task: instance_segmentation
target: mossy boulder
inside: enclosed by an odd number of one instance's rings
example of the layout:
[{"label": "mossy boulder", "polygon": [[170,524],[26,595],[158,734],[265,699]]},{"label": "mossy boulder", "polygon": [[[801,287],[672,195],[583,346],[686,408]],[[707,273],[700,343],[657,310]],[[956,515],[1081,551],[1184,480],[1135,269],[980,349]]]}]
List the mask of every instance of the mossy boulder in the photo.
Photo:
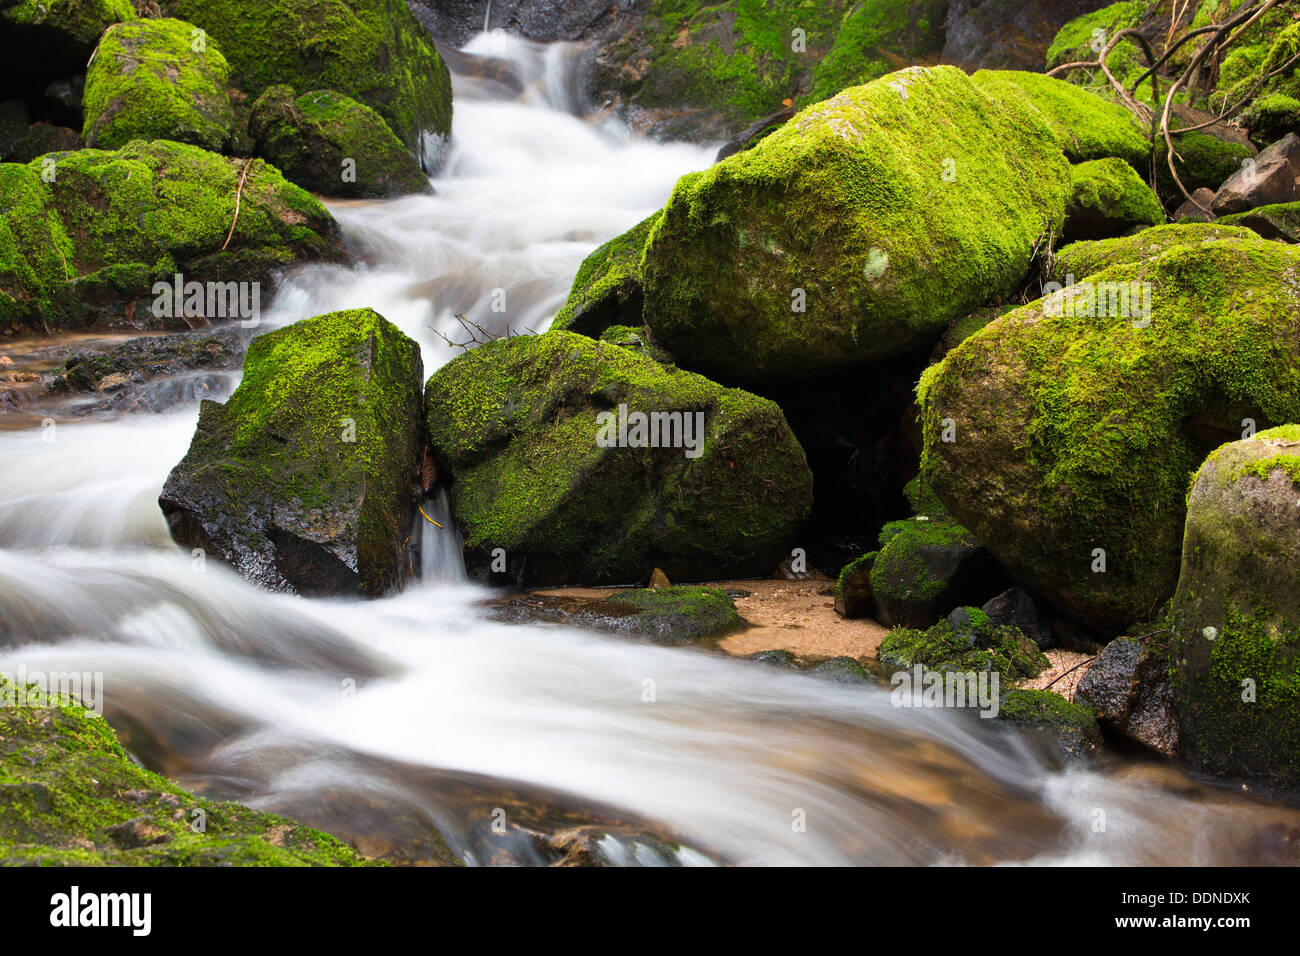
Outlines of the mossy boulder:
[{"label": "mossy boulder", "polygon": [[1171,662],[1173,699],[1181,728],[1181,755],[1197,770],[1289,791],[1300,790],[1300,632],[1300,575],[1295,558],[1300,549],[1300,526],[1296,518],[1300,496],[1300,426],[1288,425],[1225,445],[1209,456],[1197,473],[1189,495],[1180,577],[1172,608]]},{"label": "mossy boulder", "polygon": [[1219,223],[1182,223],[1159,225],[1125,237],[1071,243],[1056,251],[1049,277],[1059,284],[1068,285],[1118,264],[1135,264],[1156,258],[1173,248],[1186,245],[1195,245],[1212,240],[1256,237],[1248,228]]},{"label": "mossy boulder", "polygon": [[186,283],[258,283],[260,302],[267,303],[278,272],[299,262],[343,257],[338,225],[318,201],[263,162],[229,159],[193,146],[160,140],[148,143],[136,141],[117,151],[83,150],[44,157],[27,165],[0,163],[0,328],[77,328],[91,326],[186,329],[196,322],[224,317],[203,306],[189,321],[174,308],[160,308],[153,283],[181,274]]},{"label": "mossy boulder", "polygon": [[1010,688],[1016,681],[1034,676],[1049,665],[1048,660],[1031,641],[1014,628],[994,626],[979,608],[968,607],[951,619],[946,618],[924,630],[899,627],[890,631],[882,641],[878,655],[880,662],[888,667],[909,670],[916,666],[947,672],[997,672],[1000,683]]},{"label": "mossy boulder", "polygon": [[[511,573],[524,584],[637,583],[655,566],[674,580],[701,580],[772,573],[811,507],[811,476],[803,453],[775,403],[660,364],[645,355],[566,331],[492,341],[448,363],[430,378],[426,389],[428,428],[444,474],[450,476],[453,513],[464,534],[467,566],[483,571],[491,566],[494,549],[502,549]],[[638,426],[640,415],[659,416]]]},{"label": "mossy boulder", "polygon": [[887,523],[880,533],[880,549],[876,554],[870,570],[870,592],[879,620],[887,626],[928,627],[957,605],[982,603],[1009,585],[996,562],[968,530],[950,519],[918,516],[911,519]]},{"label": "mossy boulder", "polygon": [[1069,701],[1061,695],[1052,691],[1012,689],[1001,698],[997,717],[1007,723],[1049,734],[1067,756],[1075,758],[1086,757],[1098,751],[1102,745],[1102,737],[1095,715],[1085,706]]},{"label": "mossy boulder", "polygon": [[[1095,631],[1117,633],[1132,622],[1141,621],[1172,594],[1177,579],[1187,482],[1209,450],[1254,423],[1265,424],[1300,419],[1300,251],[1252,236],[1173,246],[1152,258],[1120,263],[1002,317],[971,337],[923,375],[918,389],[924,435],[923,473],[956,520],[965,524],[1017,579]],[[1150,310],[1137,306],[1148,288]]]},{"label": "mossy boulder", "polygon": [[1066,241],[1098,239],[1116,236],[1138,227],[1157,225],[1164,222],[1164,212],[1155,194],[1127,162],[1117,158],[1106,158],[1077,164],[1071,167],[1072,194],[1067,209],[1064,237]]},{"label": "mossy boulder", "polygon": [[196,24],[213,37],[230,63],[233,81],[252,99],[274,84],[287,84],[300,93],[328,88],[375,108],[425,171],[433,172],[440,163],[451,127],[452,105],[450,74],[430,38],[402,0],[163,0],[165,13]]},{"label": "mossy boulder", "polygon": [[633,228],[599,247],[584,260],[576,276],[568,298],[554,318],[551,329],[567,330],[598,338],[608,327],[620,325],[640,325],[643,317],[643,294],[641,282],[641,270],[646,242],[661,213],[655,212]]},{"label": "mossy boulder", "polygon": [[686,366],[729,382],[760,383],[804,380],[866,362],[930,346],[953,318],[1019,286],[1046,237],[1061,231],[1069,171],[1051,130],[1024,102],[1015,107],[990,99],[959,69],[938,67],[901,70],[805,110],[753,148],[679,181],[648,241],[643,267],[646,320],[658,340]]},{"label": "mossy boulder", "polygon": [[44,695],[35,684],[22,688],[0,676],[0,796],[0,866],[345,866],[368,865],[354,849],[325,833],[233,803],[215,801],[197,796],[132,761],[105,720],[69,697]]},{"label": "mossy boulder", "polygon": [[418,345],[372,310],[339,311],[298,322],[257,337],[248,349],[242,382],[225,404],[204,401],[189,452],[169,475],[159,500],[174,540],[229,564],[251,581],[275,590],[309,594],[359,594],[376,598],[403,584],[414,572],[407,544],[414,532],[426,447],[421,415],[422,366]]},{"label": "mossy boulder", "polygon": [[809,103],[820,101],[850,87],[864,84],[896,69],[937,55],[943,48],[948,5],[946,0],[862,0],[848,9],[839,25],[832,45],[813,70],[811,88],[803,99]]},{"label": "mossy boulder", "polygon": [[1,0],[0,5],[0,61],[17,81],[37,90],[46,82],[82,71],[102,33],[112,24],[136,19],[138,15],[133,0]]},{"label": "mossy boulder", "polygon": [[287,84],[269,87],[253,105],[248,126],[257,152],[293,182],[316,193],[334,197],[381,198],[433,191],[426,174],[377,112],[357,101],[331,90],[315,90],[298,95]]},{"label": "mossy boulder", "polygon": [[672,586],[661,588],[644,588],[617,592],[602,602],[618,613],[623,626],[618,630],[627,630],[646,637],[659,644],[676,645],[689,644],[717,638],[749,626],[736,610],[734,603],[725,591],[705,587]]},{"label": "mossy boulder", "polygon": [[837,614],[847,618],[871,617],[875,611],[875,605],[872,593],[870,574],[878,552],[873,551],[863,555],[843,567],[837,578],[834,590],[834,609]]},{"label": "mossy boulder", "polygon": [[1111,157],[1122,159],[1140,173],[1148,168],[1151,148],[1147,135],[1128,109],[1063,80],[1034,73],[1004,70],[979,70],[972,77],[973,82],[985,93],[996,100],[1005,102],[1013,108],[1026,99],[1057,135],[1067,158],[1074,164]]},{"label": "mossy boulder", "polygon": [[[1148,0],[1121,0],[1091,11],[1087,12],[1063,24],[1047,50],[1045,66],[1049,70],[1066,63],[1096,61],[1101,49],[1118,30],[1139,27],[1151,5]],[[1121,43],[1114,50],[1107,62],[1115,76],[1128,86],[1145,70],[1145,61],[1139,47],[1132,43]],[[1071,84],[1109,89],[1109,83],[1099,70],[1074,70],[1064,75]]]},{"label": "mossy boulder", "polygon": [[228,146],[234,133],[235,117],[227,90],[229,75],[227,63],[214,41],[208,40],[196,26],[176,19],[142,19],[114,25],[104,32],[87,70],[83,106],[84,115],[83,138],[87,146],[113,150],[133,140],[167,139],[221,152]]},{"label": "mossy boulder", "polygon": [[1222,226],[1237,226],[1249,229],[1263,238],[1300,244],[1300,201],[1262,206],[1245,212],[1222,217],[1217,222]]},{"label": "mossy boulder", "polygon": [[1261,148],[1292,132],[1300,133],[1300,98],[1284,93],[1276,92],[1256,99],[1241,116],[1241,122],[1249,129],[1252,141]]},{"label": "mossy boulder", "polygon": [[[1204,131],[1195,131],[1174,136],[1175,158],[1174,167],[1183,186],[1189,193],[1203,187],[1215,190],[1228,178],[1243,168],[1243,162],[1254,157],[1258,151],[1248,143],[1223,138]],[[1166,150],[1162,140],[1156,150],[1157,186],[1163,198],[1180,201],[1184,198],[1174,182],[1168,166]]]}]

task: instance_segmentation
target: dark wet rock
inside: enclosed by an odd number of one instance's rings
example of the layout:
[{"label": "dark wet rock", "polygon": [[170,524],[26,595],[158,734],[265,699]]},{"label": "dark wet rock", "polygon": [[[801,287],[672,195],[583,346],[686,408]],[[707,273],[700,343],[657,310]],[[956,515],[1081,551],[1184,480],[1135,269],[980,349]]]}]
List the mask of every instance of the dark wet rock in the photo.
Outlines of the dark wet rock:
[{"label": "dark wet rock", "polygon": [[836,581],[834,592],[834,609],[837,614],[847,618],[872,617],[875,612],[875,603],[872,595],[871,578],[871,571],[878,552],[870,552],[851,562],[842,569]]},{"label": "dark wet rock", "polygon": [[129,340],[105,353],[73,356],[64,365],[45,386],[48,394],[63,394],[71,392],[110,392],[158,378],[196,370],[230,370],[239,366],[247,346],[246,334],[234,329],[224,329],[207,333],[145,337]]},{"label": "dark wet rock", "polygon": [[1017,585],[990,599],[981,607],[995,626],[1014,626],[1033,641],[1040,649],[1045,650],[1055,647],[1057,640],[1051,629],[1050,622],[1040,609],[1037,600],[1025,589]]},{"label": "dark wet rock", "polygon": [[1212,222],[1217,218],[1213,211],[1212,205],[1215,194],[1213,190],[1207,187],[1199,187],[1193,191],[1191,197],[1183,200],[1172,215],[1173,221],[1178,223],[1187,222]]},{"label": "dark wet rock", "polygon": [[1050,691],[1013,689],[1007,692],[1000,700],[997,719],[1015,725],[1049,734],[1064,755],[1076,759],[1088,757],[1098,752],[1102,746],[1102,739],[1097,720],[1092,711],[1078,702],[1067,701],[1062,695]]},{"label": "dark wet rock", "polygon": [[827,660],[808,669],[808,673],[818,677],[838,683],[853,684],[861,684],[872,683],[874,679],[869,671],[853,657],[841,656]]},{"label": "dark wet rock", "polygon": [[1162,755],[1171,756],[1177,754],[1179,735],[1169,683],[1167,654],[1134,638],[1119,638],[1106,645],[1081,677],[1075,692],[1076,701],[1095,710],[1098,720],[1113,730]]},{"label": "dark wet rock", "polygon": [[942,54],[943,62],[955,64],[969,70],[980,67],[1032,70],[1041,70],[1048,49],[1062,26],[1072,19],[1106,5],[1107,0],[1037,0],[1031,4],[1014,0],[949,0],[947,7],[946,38]]},{"label": "dark wet rock", "polygon": [[1290,132],[1286,137],[1263,150],[1250,164],[1236,172],[1220,186],[1213,200],[1212,211],[1220,217],[1260,206],[1291,202],[1297,198],[1297,177],[1300,172],[1300,136]]},{"label": "dark wet rock", "polygon": [[14,163],[29,163],[38,158],[48,154],[81,149],[83,144],[81,136],[77,130],[44,122],[36,122],[29,127],[14,147],[6,161]]},{"label": "dark wet rock", "polygon": [[722,590],[688,585],[618,591],[602,599],[559,595],[528,594],[489,602],[487,606],[492,618],[513,623],[546,622],[648,639],[654,643],[675,646],[713,640],[748,626],[738,613],[731,598]]},{"label": "dark wet rock", "polygon": [[734,154],[751,148],[764,138],[777,130],[796,114],[794,107],[788,107],[764,117],[747,127],[721,147],[715,157],[715,161],[720,161]]},{"label": "dark wet rock", "polygon": [[45,89],[42,95],[42,104],[51,121],[55,124],[69,127],[79,131],[82,127],[84,117],[83,110],[83,101],[85,81],[84,73],[53,80]]},{"label": "dark wet rock", "polygon": [[417,344],[371,310],[352,310],[307,319],[261,336],[249,348],[241,384],[224,405],[204,401],[190,450],[168,478],[159,500],[174,540],[186,547],[200,549],[232,566],[248,579],[271,589],[308,594],[359,594],[374,598],[403,585],[414,571],[408,546],[422,493],[426,446],[420,413],[422,365]]},{"label": "dark wet rock", "polygon": [[799,663],[795,655],[790,651],[783,649],[761,651],[747,656],[746,659],[769,666],[785,669],[798,669]]}]

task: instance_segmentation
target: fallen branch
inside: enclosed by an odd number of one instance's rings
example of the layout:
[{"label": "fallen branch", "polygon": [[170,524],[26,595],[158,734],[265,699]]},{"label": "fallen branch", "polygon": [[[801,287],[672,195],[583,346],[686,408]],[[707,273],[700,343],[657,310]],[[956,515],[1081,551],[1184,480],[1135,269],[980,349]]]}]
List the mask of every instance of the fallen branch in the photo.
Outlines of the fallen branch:
[{"label": "fallen branch", "polygon": [[251,158],[246,161],[242,170],[237,184],[235,208],[231,225],[225,241],[222,246],[220,251],[225,251],[233,235],[240,214],[242,192],[251,166],[256,160]]}]

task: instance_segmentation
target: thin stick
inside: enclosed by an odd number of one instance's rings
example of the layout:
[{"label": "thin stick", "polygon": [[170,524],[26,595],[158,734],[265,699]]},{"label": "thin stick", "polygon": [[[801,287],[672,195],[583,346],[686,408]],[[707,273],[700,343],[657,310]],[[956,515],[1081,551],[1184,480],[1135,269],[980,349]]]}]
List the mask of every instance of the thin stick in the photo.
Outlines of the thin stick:
[{"label": "thin stick", "polygon": [[229,231],[225,241],[222,246],[220,251],[224,251],[227,247],[233,235],[240,212],[242,192],[250,169],[252,164],[255,160],[251,158],[246,161],[237,184],[235,211]]}]

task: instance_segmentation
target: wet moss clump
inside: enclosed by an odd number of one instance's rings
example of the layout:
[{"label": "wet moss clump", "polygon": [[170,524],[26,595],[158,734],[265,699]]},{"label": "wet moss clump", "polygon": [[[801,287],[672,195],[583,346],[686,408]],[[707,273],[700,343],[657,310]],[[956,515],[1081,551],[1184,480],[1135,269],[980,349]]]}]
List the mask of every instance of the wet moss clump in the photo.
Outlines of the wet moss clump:
[{"label": "wet moss clump", "polygon": [[[775,403],[657,363],[643,354],[566,331],[492,341],[446,364],[431,377],[426,388],[428,431],[450,487],[453,512],[464,533],[467,562],[472,568],[490,568],[494,549],[502,549],[514,575],[526,583],[638,583],[656,566],[674,580],[704,580],[773,572],[811,507],[811,478],[806,458]],[[617,433],[621,405],[628,414],[658,415],[659,447],[652,447],[649,420],[638,436],[630,419],[625,442]]]},{"label": "wet moss clump", "polygon": [[1223,226],[1237,226],[1249,229],[1263,238],[1283,241],[1294,244],[1300,242],[1300,201],[1260,206],[1244,212],[1222,217],[1217,222]]},{"label": "wet moss clump", "polygon": [[1067,209],[1065,236],[1071,239],[1094,239],[1117,235],[1133,228],[1156,225],[1164,222],[1164,212],[1156,196],[1130,165],[1117,157],[1080,163],[1071,167],[1071,196]]},{"label": "wet moss clump", "polygon": [[1053,133],[1027,102],[994,101],[955,67],[902,70],[806,109],[754,147],[680,180],[650,236],[643,267],[646,321],[659,341],[689,367],[729,382],[764,384],[800,380],[931,345],[953,318],[1019,286],[1036,252],[1063,222],[1069,170]]},{"label": "wet moss clump", "polygon": [[1115,265],[1140,263],[1158,257],[1176,246],[1194,246],[1206,241],[1233,238],[1250,239],[1255,237],[1251,230],[1223,223],[1196,223],[1191,222],[1158,225],[1129,236],[1098,240],[1073,242],[1056,251],[1050,275],[1054,281],[1065,284],[1071,275],[1074,282],[1080,282],[1086,277]]},{"label": "wet moss clump", "polygon": [[0,769],[0,864],[51,866],[346,866],[369,865],[354,849],[325,833],[236,804],[201,798],[132,762],[106,721],[68,697],[40,695],[35,686],[22,690],[0,677]]},{"label": "wet moss clump", "polygon": [[331,90],[315,90],[298,95],[286,84],[269,87],[253,106],[248,126],[257,152],[293,182],[316,193],[334,197],[379,198],[433,192],[427,176],[377,112],[362,103]]},{"label": "wet moss clump", "polygon": [[1050,733],[1069,757],[1083,757],[1098,750],[1102,744],[1101,732],[1094,713],[1088,707],[1068,701],[1061,695],[1052,691],[1014,689],[1005,693],[999,704],[998,719],[1023,727]]},{"label": "wet moss clump", "polygon": [[692,586],[673,586],[664,588],[644,588],[617,592],[602,602],[618,610],[628,610],[635,613],[619,621],[628,623],[619,630],[630,629],[650,637],[662,644],[687,644],[720,637],[748,626],[725,591],[713,588]]},{"label": "wet moss clump", "polygon": [[[1261,426],[1300,420],[1300,327],[1294,304],[1300,294],[1300,251],[1248,235],[1173,245],[1177,237],[1203,234],[1207,228],[1164,226],[1109,243],[1119,262],[1071,287],[1003,316],[971,337],[923,375],[918,389],[925,439],[923,472],[956,520],[962,521],[1018,580],[1100,630],[1120,631],[1144,619],[1172,593],[1177,580],[1188,482],[1209,450],[1242,432],[1250,420]],[[1133,285],[1150,293],[1150,315],[1125,310],[1117,294]],[[957,441],[944,441],[945,427],[955,431]],[[1106,242],[1085,244],[1094,255]]]},{"label": "wet moss clump", "polygon": [[964,608],[961,627],[955,627],[951,619],[942,620],[927,629],[895,628],[882,641],[878,654],[881,664],[906,671],[917,665],[945,672],[997,672],[1000,682],[1009,687],[1017,681],[1034,676],[1050,664],[1048,660],[1031,640],[1014,627],[994,626],[982,609]]},{"label": "wet moss clump", "polygon": [[576,276],[568,298],[554,318],[551,329],[566,330],[599,338],[605,330],[615,325],[641,325],[643,297],[641,285],[641,270],[646,242],[661,213],[655,212],[633,228],[599,247],[584,260]]},{"label": "wet moss clump", "polygon": [[235,117],[227,91],[229,75],[227,63],[214,41],[196,39],[200,32],[193,24],[173,19],[140,19],[111,26],[104,34],[87,69],[83,105],[85,118],[82,133],[87,146],[113,150],[133,140],[167,139],[221,152],[228,146],[234,133]]}]

